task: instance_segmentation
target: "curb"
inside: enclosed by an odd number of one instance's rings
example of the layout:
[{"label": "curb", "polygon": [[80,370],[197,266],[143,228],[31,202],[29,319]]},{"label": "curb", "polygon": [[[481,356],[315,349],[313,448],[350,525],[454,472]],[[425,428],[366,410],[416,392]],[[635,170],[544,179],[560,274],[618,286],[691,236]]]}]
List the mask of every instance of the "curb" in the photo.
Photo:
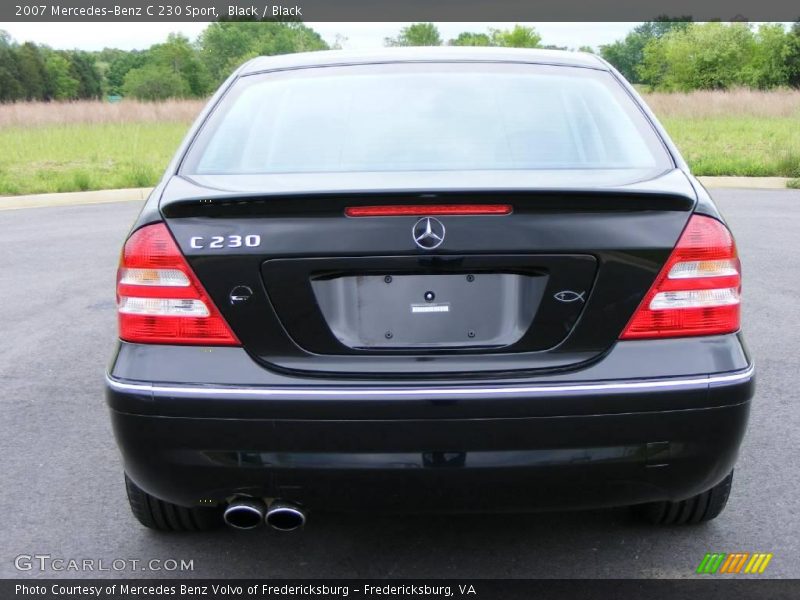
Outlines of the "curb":
[{"label": "curb", "polygon": [[0,196],[0,211],[29,208],[65,206],[134,201],[144,201],[153,188],[130,188],[124,189],[42,194],[14,196]]},{"label": "curb", "polygon": [[710,188],[725,188],[729,189],[733,188],[744,189],[787,189],[787,182],[791,179],[784,177],[753,177],[725,176],[702,176],[698,178],[705,187]]},{"label": "curb", "polygon": [[[65,206],[133,201],[144,201],[153,188],[130,188],[124,189],[28,195],[14,196],[0,196],[0,211],[27,208]],[[698,178],[705,187],[712,189],[747,189],[780,190],[787,189],[786,185],[790,178],[778,177],[721,177],[703,176]]]}]

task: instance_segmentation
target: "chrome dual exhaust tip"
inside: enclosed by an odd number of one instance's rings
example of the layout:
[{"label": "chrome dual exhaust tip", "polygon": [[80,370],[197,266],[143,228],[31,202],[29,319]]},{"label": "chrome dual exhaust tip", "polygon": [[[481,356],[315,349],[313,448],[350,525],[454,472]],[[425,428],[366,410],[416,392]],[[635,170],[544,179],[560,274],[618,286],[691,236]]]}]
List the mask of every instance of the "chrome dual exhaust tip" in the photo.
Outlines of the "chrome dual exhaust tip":
[{"label": "chrome dual exhaust tip", "polygon": [[265,519],[266,524],[279,531],[292,531],[302,527],[306,521],[306,517],[304,511],[295,505],[289,503],[278,501],[274,501],[268,508]]},{"label": "chrome dual exhaust tip", "polygon": [[268,506],[259,498],[240,498],[231,502],[224,511],[223,518],[226,524],[235,529],[246,530],[256,529],[265,523],[274,529],[281,531],[292,531],[300,528],[306,523],[306,517],[304,511],[296,505],[281,501],[274,501]]},{"label": "chrome dual exhaust tip", "polygon": [[244,498],[235,500],[228,505],[223,514],[223,518],[226,524],[236,529],[245,530],[249,530],[257,528],[263,525],[267,509],[266,505],[262,500],[255,498]]}]

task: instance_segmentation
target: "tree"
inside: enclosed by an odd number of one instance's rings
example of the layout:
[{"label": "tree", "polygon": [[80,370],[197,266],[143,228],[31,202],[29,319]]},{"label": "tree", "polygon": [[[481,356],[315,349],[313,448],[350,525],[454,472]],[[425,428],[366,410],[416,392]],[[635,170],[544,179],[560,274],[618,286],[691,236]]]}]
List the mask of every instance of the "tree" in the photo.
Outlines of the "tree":
[{"label": "tree", "polygon": [[23,97],[28,100],[41,100],[45,99],[46,87],[46,73],[44,61],[39,48],[34,44],[30,42],[26,42],[20,46],[18,50],[17,59],[19,78],[19,82],[22,88]]},{"label": "tree", "polygon": [[66,53],[71,65],[70,70],[70,76],[78,81],[78,97],[83,99],[98,98],[102,96],[103,86],[102,76],[98,70],[93,56],[87,52],[74,50]]},{"label": "tree", "polygon": [[490,29],[492,44],[495,46],[521,48],[539,48],[541,41],[541,37],[538,33],[535,28],[517,25],[511,30]]},{"label": "tree", "polygon": [[756,41],[752,31],[747,23],[733,23],[728,25],[718,22],[708,22],[672,31],[660,38],[651,40],[644,50],[644,57],[639,70],[642,80],[655,88],[667,90],[688,91],[696,89],[724,89],[748,83],[749,66],[754,56]]},{"label": "tree", "polygon": [[201,34],[199,42],[203,61],[213,79],[218,83],[224,80],[239,63],[240,58],[248,54],[259,36],[258,23],[238,22],[223,22],[211,23]]},{"label": "tree", "polygon": [[71,64],[68,58],[63,53],[57,52],[50,52],[45,59],[45,65],[48,83],[48,97],[57,100],[73,100],[79,97],[79,91],[80,83],[76,78],[71,75]]},{"label": "tree", "polygon": [[491,46],[491,40],[488,34],[484,33],[462,32],[456,38],[452,39],[448,42],[448,45],[455,46]]},{"label": "tree", "polygon": [[179,97],[185,97],[189,95],[189,88],[187,83],[181,75],[167,67],[154,64],[147,64],[142,67],[130,70],[124,78],[123,91],[124,95],[143,100],[156,101]]},{"label": "tree", "polygon": [[415,23],[402,29],[396,38],[385,38],[385,46],[440,46],[442,42],[439,31],[433,23]]},{"label": "tree", "polygon": [[24,91],[20,81],[20,76],[17,51],[9,34],[5,30],[0,30],[0,102],[12,102],[20,99],[24,96]]},{"label": "tree", "polygon": [[209,93],[211,85],[210,77],[206,68],[199,58],[196,50],[185,36],[173,33],[169,35],[166,43],[155,45],[150,48],[148,60],[154,64],[170,70],[184,79],[192,96],[201,97]]},{"label": "tree", "polygon": [[645,22],[633,29],[645,38],[652,39],[658,39],[674,31],[684,31],[690,27],[692,23],[691,16],[686,15],[675,18],[664,16],[657,17],[652,21]]},{"label": "tree", "polygon": [[659,39],[672,31],[685,29],[690,24],[691,18],[686,16],[675,19],[661,16],[652,21],[643,23],[635,28],[621,41],[617,41],[612,44],[600,46],[600,55],[617,69],[628,80],[635,83],[642,82],[639,70],[644,58],[644,48],[653,40]]},{"label": "tree", "polygon": [[211,23],[202,33],[199,40],[200,57],[214,83],[219,84],[236,68],[248,58],[263,55],[274,55],[328,49],[328,45],[316,31],[298,22],[260,21],[243,22],[222,21]]},{"label": "tree", "polygon": [[111,61],[105,75],[106,85],[106,89],[109,94],[116,95],[121,95],[123,92],[124,79],[128,72],[134,69],[142,67],[146,63],[148,55],[146,51],[133,50],[129,52],[124,52]]},{"label": "tree", "polygon": [[[93,52],[92,55],[96,62],[110,64],[121,57],[129,54],[129,51],[122,50],[117,48],[112,48],[106,47],[101,50]],[[137,52],[134,50],[130,52]]]},{"label": "tree", "polygon": [[785,60],[786,64],[787,84],[793,87],[800,88],[800,20],[797,20],[792,26],[788,34],[787,39]]},{"label": "tree", "polygon": [[756,34],[748,64],[743,67],[742,80],[749,86],[762,89],[767,89],[789,85],[791,65],[788,59],[791,52],[791,34],[787,34],[782,23],[761,24]]}]

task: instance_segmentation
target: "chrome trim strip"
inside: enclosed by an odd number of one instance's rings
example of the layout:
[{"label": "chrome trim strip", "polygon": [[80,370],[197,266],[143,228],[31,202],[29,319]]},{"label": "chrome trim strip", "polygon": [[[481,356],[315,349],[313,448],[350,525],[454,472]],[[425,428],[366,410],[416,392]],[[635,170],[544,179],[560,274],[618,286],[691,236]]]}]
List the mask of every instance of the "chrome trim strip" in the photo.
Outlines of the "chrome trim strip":
[{"label": "chrome trim strip", "polygon": [[218,387],[194,385],[184,386],[172,385],[123,383],[106,375],[107,383],[112,389],[123,392],[136,392],[189,397],[206,395],[221,396],[265,398],[296,397],[369,397],[378,396],[419,397],[423,398],[457,396],[502,396],[520,394],[551,394],[601,391],[606,392],[663,389],[721,385],[745,381],[753,377],[756,366],[752,364],[746,370],[722,375],[713,375],[688,378],[657,379],[608,383],[566,384],[555,384],[535,386],[522,386],[512,385],[501,387],[469,386],[457,387],[405,388],[400,387],[328,388],[266,387],[262,388],[248,387]]}]

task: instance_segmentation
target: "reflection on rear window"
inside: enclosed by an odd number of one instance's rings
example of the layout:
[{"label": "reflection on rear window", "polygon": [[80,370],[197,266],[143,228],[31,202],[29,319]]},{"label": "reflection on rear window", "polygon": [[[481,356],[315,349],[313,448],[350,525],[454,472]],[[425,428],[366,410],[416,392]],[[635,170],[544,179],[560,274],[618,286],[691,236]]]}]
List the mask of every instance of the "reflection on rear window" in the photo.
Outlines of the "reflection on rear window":
[{"label": "reflection on rear window", "polygon": [[204,127],[189,152],[183,168],[185,173],[218,174],[442,170],[653,168],[668,164],[668,157],[649,123],[613,77],[606,72],[582,68],[486,63],[401,64],[314,68],[245,77],[236,82]]}]

